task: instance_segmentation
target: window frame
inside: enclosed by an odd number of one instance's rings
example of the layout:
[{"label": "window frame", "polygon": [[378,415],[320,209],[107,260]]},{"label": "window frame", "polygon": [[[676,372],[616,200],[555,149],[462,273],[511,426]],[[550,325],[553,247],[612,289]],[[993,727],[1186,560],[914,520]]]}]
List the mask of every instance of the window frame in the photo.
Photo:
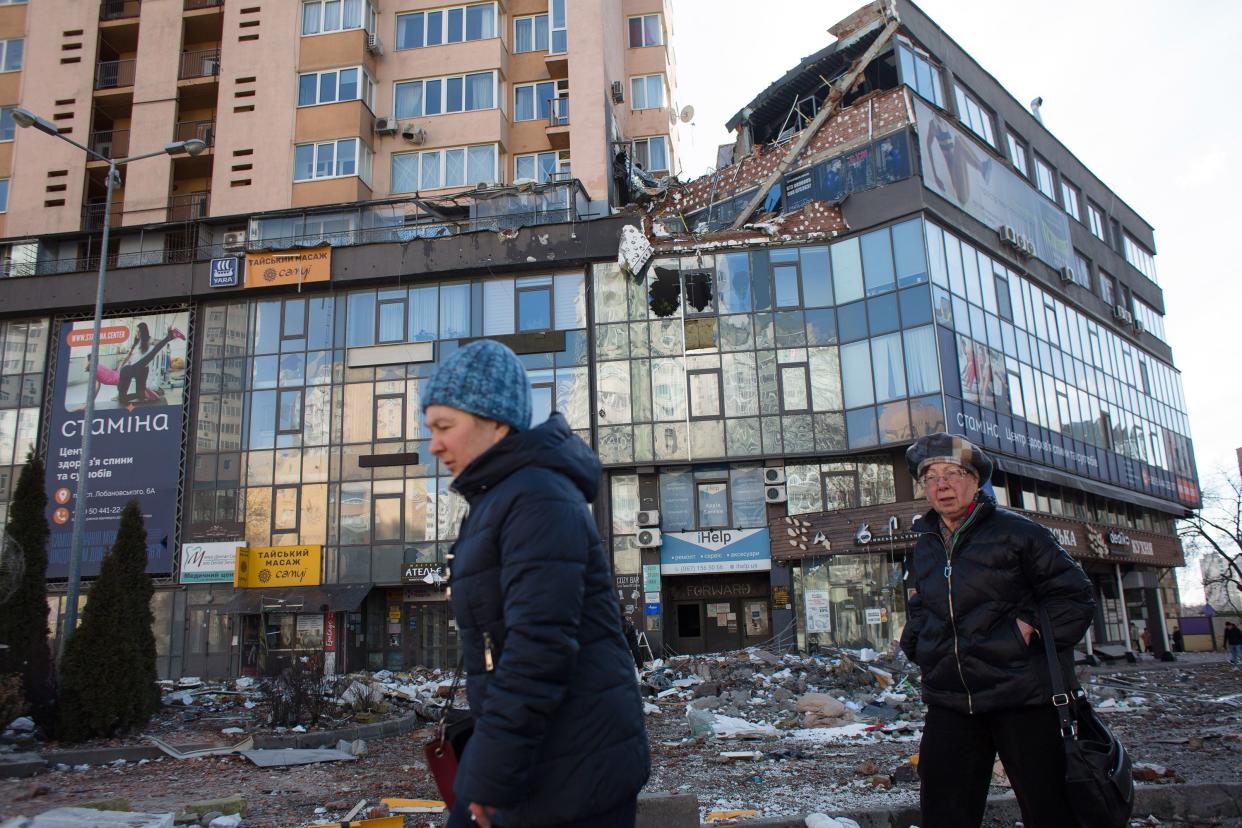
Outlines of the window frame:
[{"label": "window frame", "polygon": [[[670,158],[668,137],[665,135],[655,135],[651,136],[644,136],[633,139],[632,144],[632,157],[637,156],[637,147],[641,143],[646,145],[646,153],[647,165],[641,167],[644,171],[651,174],[664,173],[671,173],[671,158]],[[662,143],[665,161],[668,166],[664,168],[653,168],[650,164],[650,142],[654,140],[658,140]]]},{"label": "window frame", "polygon": [[[408,79],[393,82],[392,105],[393,117],[399,120],[458,114],[477,111],[484,111],[497,108],[500,100],[497,70],[485,70],[477,72],[468,72],[460,74]],[[491,105],[471,108],[467,107],[467,79],[483,75],[490,75]],[[421,85],[420,104],[421,112],[405,113],[398,110],[398,101],[401,87],[410,86],[416,84]],[[448,109],[450,81],[459,80],[461,84],[461,109]],[[438,92],[438,112],[427,113],[427,86],[432,83],[437,84]]]},{"label": "window frame", "polygon": [[[694,505],[694,516],[696,531],[732,528],[734,524],[733,503],[733,489],[730,478],[726,472],[724,477],[717,478],[707,477],[703,478],[693,477],[691,481]],[[724,486],[725,523],[720,525],[705,526],[702,519],[700,487],[705,485],[710,486]]]},{"label": "window frame", "polygon": [[[435,190],[462,187],[468,188],[477,185],[479,181],[470,181],[470,150],[481,147],[491,148],[492,157],[491,183],[501,183],[500,165],[500,154],[498,144],[490,143],[445,147],[396,153],[390,155],[390,168],[389,193],[415,193],[425,190]],[[394,173],[398,159],[416,158],[417,171],[414,189],[394,189],[397,177]],[[439,183],[434,187],[422,187],[423,155],[432,153],[439,154]],[[463,184],[445,183],[447,168],[447,157],[449,152],[463,151]]]},{"label": "window frame", "polygon": [[[294,175],[294,183],[301,183],[351,177],[358,177],[367,180],[370,175],[364,176],[364,160],[368,167],[371,161],[365,159],[368,153],[374,154],[360,137],[350,137],[323,141],[317,141],[295,144]],[[297,159],[298,150],[305,147],[313,147],[312,175],[307,178],[298,178]],[[341,157],[336,150],[342,142],[352,142],[354,147],[354,171],[349,173],[339,173]],[[333,170],[332,175],[320,175],[314,174],[319,165],[319,149],[330,144],[334,147]]]},{"label": "window frame", "polygon": [[[513,21],[513,54],[537,53],[542,52],[547,54],[551,47],[550,15],[546,12],[537,14],[514,16]],[[519,23],[530,22],[530,47],[525,49],[520,42],[522,39],[518,30]],[[543,25],[543,38],[545,42],[544,48],[539,48],[539,23],[542,18]]]},{"label": "window frame", "polygon": [[[375,11],[368,0],[360,0],[360,20],[357,26],[344,26],[345,0],[302,0],[299,9],[299,26],[300,36],[305,37],[319,36],[347,31],[364,30],[373,33],[375,25]],[[339,3],[341,25],[337,28],[324,30],[323,25],[323,8],[331,3]],[[306,6],[319,6],[318,25],[317,31],[309,32],[305,31],[306,13]]]},{"label": "window frame", "polygon": [[10,179],[6,177],[7,178],[0,178],[0,213],[7,213],[7,202],[9,197],[10,183]]},{"label": "window frame", "polygon": [[[776,374],[778,394],[778,401],[781,414],[808,414],[813,412],[813,391],[811,379],[809,361],[781,362],[776,363]],[[801,369],[801,374],[805,391],[806,403],[805,408],[790,408],[786,403],[785,384],[784,377],[787,369]]]},{"label": "window frame", "polygon": [[[518,284],[523,280],[520,278],[516,279],[514,285],[513,300],[514,322],[513,329],[515,334],[538,333],[555,330],[555,279],[550,277],[547,283],[536,283]],[[524,293],[538,293],[545,292],[547,297],[547,311],[548,325],[544,327],[536,327],[526,328],[522,327],[521,314],[521,298]]]},{"label": "window frame", "polygon": [[[723,383],[723,373],[721,368],[707,368],[705,369],[689,369],[685,371],[686,381],[686,407],[687,419],[691,421],[718,420],[725,418],[725,401]],[[694,396],[692,377],[709,374],[714,375],[716,382],[718,409],[715,414],[694,414]],[[696,489],[696,507],[697,505],[697,487]]]},{"label": "window frame", "polygon": [[[946,108],[943,67],[934,61],[929,54],[903,39],[899,37],[897,53],[899,66],[904,84],[939,107]],[[921,88],[922,82],[918,79],[920,65],[926,65],[929,78],[933,85],[931,90],[932,96],[928,97]],[[907,73],[902,60],[906,55],[910,55],[910,69],[914,76],[909,78],[905,77]]]},{"label": "window frame", "polygon": [[[288,533],[300,534],[301,504],[301,492],[302,486],[298,484],[286,484],[271,486],[271,502],[269,527],[272,535]],[[278,514],[277,503],[281,493],[292,490],[295,501],[294,518],[293,527],[277,526],[277,518]]]},{"label": "window frame", "polygon": [[[0,107],[0,142],[9,142],[15,140],[15,137],[17,125],[12,116],[13,112],[17,107],[15,104],[10,106]],[[0,4],[3,4],[3,0],[0,0]]]},{"label": "window frame", "polygon": [[[657,12],[637,15],[631,15],[627,17],[627,40],[628,48],[646,48],[654,46],[663,46],[666,39],[663,24],[662,15]],[[655,19],[659,38],[656,42],[647,42],[647,21],[650,17]],[[642,42],[635,44],[633,36],[634,32],[633,21],[639,21],[639,26]]]},{"label": "window frame", "polygon": [[[652,73],[644,75],[634,75],[630,77],[630,109],[634,112],[664,108],[668,105],[667,82],[664,73]],[[649,91],[650,84],[652,79],[658,79],[660,92],[660,103],[653,105],[646,101]],[[644,105],[639,106],[637,90],[641,87],[635,85],[640,81],[642,85]]]},{"label": "window frame", "polygon": [[1028,152],[1025,143],[1011,130],[1006,130],[1007,145],[1012,166],[1025,178],[1030,179],[1030,165]]},{"label": "window frame", "polygon": [[1104,210],[1096,205],[1088,198],[1086,204],[1088,219],[1088,227],[1093,236],[1107,244],[1107,234]]},{"label": "window frame", "polygon": [[[469,3],[428,9],[404,11],[395,15],[394,32],[394,50],[401,51],[474,42],[500,37],[501,16],[497,3],[491,0],[484,2]],[[472,38],[468,36],[468,9],[489,6],[492,14],[492,35]],[[421,23],[420,42],[416,45],[400,45],[398,34],[403,18],[422,17]],[[428,43],[427,33],[432,14],[439,15],[440,29],[437,43]],[[461,39],[450,40],[450,19],[453,12],[460,12]]]},{"label": "window frame", "polygon": [[[548,54],[558,55],[567,53],[568,49],[567,20],[568,13],[567,0],[548,0],[549,30],[549,47]],[[558,49],[556,45],[558,32],[564,42],[564,48]],[[561,22],[557,25],[558,15]]]},{"label": "window frame", "polygon": [[[550,118],[554,108],[552,102],[557,96],[557,83],[554,79],[531,82],[513,85],[513,115],[512,119],[515,123],[522,122],[529,122],[546,121]],[[531,90],[533,96],[532,103],[532,117],[519,117],[519,91]],[[541,100],[539,89],[545,86],[550,87],[551,94],[547,96],[548,106],[546,113],[541,113]]]},{"label": "window frame", "polygon": [[[955,78],[954,83],[954,98],[958,121],[978,137],[990,146],[996,149],[995,132],[995,115],[971,92]],[[975,121],[976,112],[978,116],[978,125]]]},{"label": "window frame", "polygon": [[[316,106],[347,102],[359,100],[374,112],[374,93],[375,83],[363,65],[354,65],[322,70],[298,73],[298,99],[297,108],[301,109]],[[357,84],[358,95],[347,99],[339,97],[340,83],[339,73],[357,69],[359,76]],[[334,85],[336,96],[333,100],[325,101],[318,100],[319,96],[319,91],[322,87],[322,76],[333,74],[337,76]],[[310,103],[300,103],[302,78],[315,76],[316,100]]]},{"label": "window frame", "polygon": [[1063,208],[1068,215],[1076,221],[1082,224],[1081,209],[1081,203],[1082,195],[1081,190],[1066,178],[1062,175],[1061,180],[1061,188],[1062,204]]},{"label": "window frame", "polygon": [[[1054,167],[1042,158],[1038,153],[1032,152],[1033,166],[1035,173],[1034,183],[1037,191],[1053,202],[1057,204],[1057,179]],[[1043,189],[1043,177],[1040,172],[1046,172],[1048,176],[1048,190]]]},{"label": "window frame", "polygon": [[[383,443],[404,442],[405,434],[408,411],[408,401],[405,393],[375,393],[372,398],[372,443]],[[391,436],[380,437],[378,430],[378,423],[380,422],[379,411],[382,402],[390,402],[394,400],[400,401],[401,413],[399,421],[401,434],[395,437]]]},{"label": "window frame", "polygon": [[[557,149],[532,153],[514,154],[514,181],[526,178],[531,178],[541,184],[551,180],[550,176],[559,175],[560,158]],[[522,176],[519,170],[519,166],[521,162],[528,159],[534,161],[536,176]],[[543,163],[547,156],[551,156],[552,168],[549,172]]]},{"label": "window frame", "polygon": [[1152,282],[1157,283],[1154,254],[1128,232],[1122,229],[1123,257],[1130,266],[1139,272]]}]

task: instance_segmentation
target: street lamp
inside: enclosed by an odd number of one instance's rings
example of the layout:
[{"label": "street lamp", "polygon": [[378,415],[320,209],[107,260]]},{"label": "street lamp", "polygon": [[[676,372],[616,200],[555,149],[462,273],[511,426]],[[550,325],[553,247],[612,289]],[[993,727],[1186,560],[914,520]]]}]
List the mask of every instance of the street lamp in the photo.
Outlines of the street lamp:
[{"label": "street lamp", "polygon": [[119,168],[131,162],[167,154],[196,156],[206,148],[206,142],[198,138],[170,143],[160,150],[119,159],[109,158],[65,136],[55,124],[23,108],[15,108],[12,113],[13,120],[20,127],[33,128],[62,140],[84,151],[90,157],[107,162],[106,188],[101,247],[93,319],[93,333],[87,374],[91,378],[85,403],[77,482],[76,503],[74,510],[69,563],[67,604],[64,625],[58,647],[58,657],[63,656],[68,636],[76,627],[87,490],[86,483],[90,460],[92,426],[95,412],[95,394],[91,392],[99,353],[99,331],[101,327],[110,229],[110,213],[113,190],[120,182]]}]

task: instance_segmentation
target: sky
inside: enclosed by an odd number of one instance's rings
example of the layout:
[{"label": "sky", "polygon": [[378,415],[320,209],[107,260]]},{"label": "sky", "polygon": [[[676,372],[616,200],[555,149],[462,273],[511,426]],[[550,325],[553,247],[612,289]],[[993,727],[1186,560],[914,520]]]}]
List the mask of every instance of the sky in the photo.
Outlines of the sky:
[{"label": "sky", "polygon": [[[1038,4],[969,0],[920,0],[918,6],[1022,104],[1042,96],[1043,123],[1067,148],[1155,229],[1157,273],[1166,303],[1166,334],[1183,379],[1201,484],[1210,489],[1222,473],[1239,474],[1234,449],[1242,444],[1242,381],[1236,356],[1242,299],[1236,256],[1211,252],[1239,233],[1242,164],[1230,160],[1229,146],[1242,137],[1242,109],[1233,100],[1232,87],[1242,76],[1236,33],[1242,25],[1242,4],[1228,0],[1202,0],[1190,6],[1152,0],[1046,0]],[[826,29],[864,4],[862,0],[672,0],[678,90],[675,105],[695,107],[693,121],[681,127],[682,179],[708,172],[719,144],[733,141],[723,123],[789,68],[833,41]]]}]

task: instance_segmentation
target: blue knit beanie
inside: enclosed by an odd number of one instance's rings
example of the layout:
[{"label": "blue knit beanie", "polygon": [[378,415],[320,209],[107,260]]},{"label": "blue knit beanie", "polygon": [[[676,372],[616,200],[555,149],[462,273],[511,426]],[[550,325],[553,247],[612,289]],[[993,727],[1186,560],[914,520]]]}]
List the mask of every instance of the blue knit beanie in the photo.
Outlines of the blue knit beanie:
[{"label": "blue knit beanie", "polygon": [[524,367],[514,352],[504,345],[493,340],[478,340],[454,352],[442,361],[422,390],[421,405],[423,412],[430,405],[443,405],[507,424],[519,432],[529,428],[532,415],[532,407],[529,381]]}]

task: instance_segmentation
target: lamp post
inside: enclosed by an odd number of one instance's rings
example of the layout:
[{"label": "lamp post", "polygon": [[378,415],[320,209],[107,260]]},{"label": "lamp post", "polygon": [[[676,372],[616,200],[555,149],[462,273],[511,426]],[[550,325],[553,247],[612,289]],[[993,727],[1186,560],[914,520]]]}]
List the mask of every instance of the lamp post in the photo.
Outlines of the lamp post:
[{"label": "lamp post", "polygon": [[86,483],[91,457],[91,439],[95,408],[94,381],[99,354],[99,332],[101,328],[109,242],[111,201],[115,187],[120,183],[119,168],[131,162],[158,156],[185,154],[196,156],[206,148],[206,143],[200,139],[173,142],[158,151],[117,159],[107,157],[65,136],[56,125],[23,108],[14,108],[12,116],[15,123],[22,128],[32,127],[77,147],[93,158],[108,163],[101,244],[92,327],[93,332],[88,367],[87,395],[85,402],[69,561],[67,602],[64,625],[58,645],[58,658],[63,655],[68,636],[76,628],[82,551],[84,537],[87,489]]}]

